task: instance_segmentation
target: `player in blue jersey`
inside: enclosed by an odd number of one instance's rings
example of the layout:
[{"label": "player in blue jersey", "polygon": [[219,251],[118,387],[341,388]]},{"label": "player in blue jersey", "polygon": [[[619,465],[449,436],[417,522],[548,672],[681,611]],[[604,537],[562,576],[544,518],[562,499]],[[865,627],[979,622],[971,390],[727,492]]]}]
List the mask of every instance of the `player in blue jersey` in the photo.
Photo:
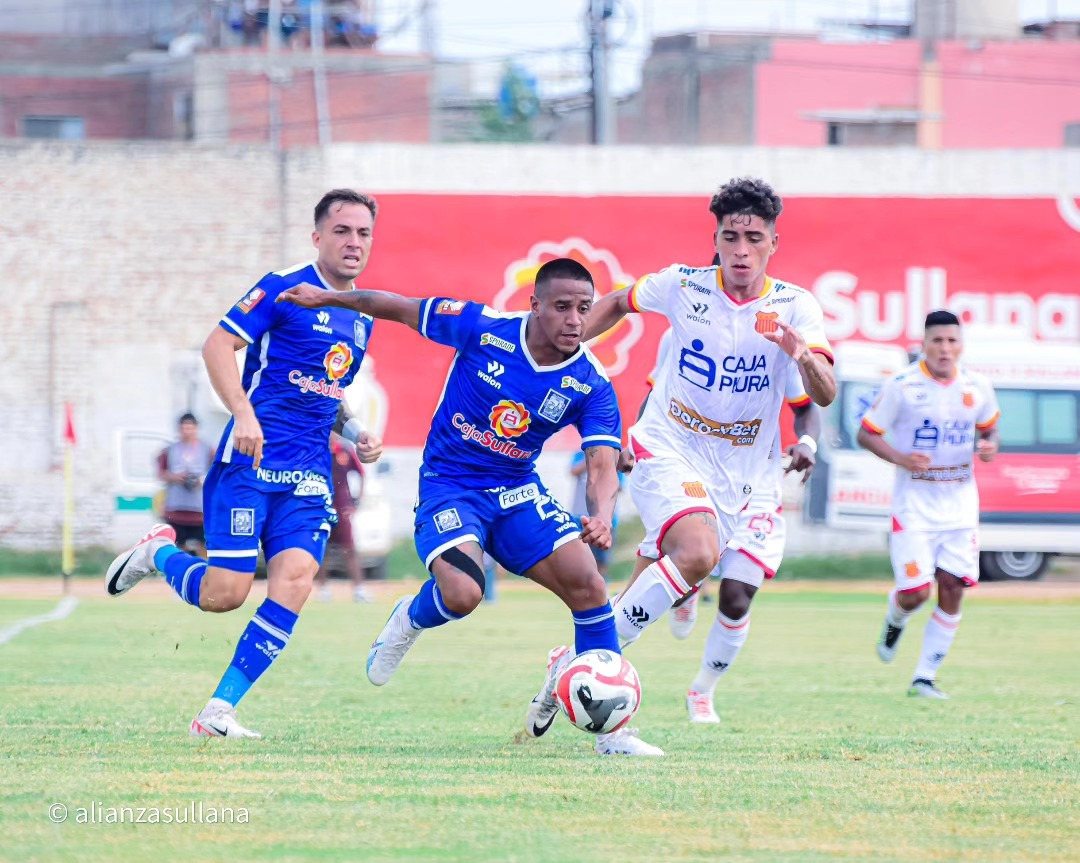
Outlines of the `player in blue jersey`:
[{"label": "player in blue jersey", "polygon": [[[242,634],[230,664],[209,703],[190,724],[193,736],[259,737],[236,720],[235,705],[285,648],[323,557],[333,521],[329,435],[333,429],[354,443],[360,460],[368,464],[380,457],[381,442],[344,414],[343,392],[361,365],[374,324],[372,317],[339,308],[316,312],[274,302],[283,291],[303,282],[326,294],[347,293],[368,262],[377,207],[374,199],[350,189],[333,189],[315,207],[312,241],[317,250],[317,261],[266,275],[227,313],[205,342],[202,354],[213,386],[232,414],[203,487],[207,562],[179,550],[171,527],[158,524],[133,547],[116,558],[107,571],[106,585],[109,595],[124,594],[151,572],[160,571],[182,600],[207,612],[226,612],[242,606],[252,586],[260,543],[267,561],[268,595]],[[234,352],[248,347],[242,377],[237,368]]]},{"label": "player in blue jersey", "polygon": [[[278,298],[312,308],[339,306],[405,324],[431,340],[455,348],[457,352],[432,421],[423,456],[414,529],[417,552],[433,576],[416,595],[400,598],[368,654],[367,675],[374,685],[386,684],[422,631],[465,617],[482,601],[485,583],[483,555],[486,551],[507,570],[524,576],[554,592],[572,611],[576,652],[600,648],[620,653],[613,616],[602,577],[586,544],[608,549],[618,485],[616,461],[621,441],[621,424],[614,391],[601,364],[580,340],[595,293],[588,269],[571,259],[556,259],[538,269],[530,313],[502,313],[481,304],[440,297],[417,299],[372,290],[333,294],[308,286],[289,289]],[[587,470],[587,515],[578,524],[549,493],[534,468],[544,441],[569,424],[580,431]],[[571,657],[570,650],[557,648],[550,657],[547,676],[526,717],[526,731],[537,738],[547,731],[558,712],[553,694],[556,677]],[[624,730],[598,739],[599,753],[663,754]]]}]

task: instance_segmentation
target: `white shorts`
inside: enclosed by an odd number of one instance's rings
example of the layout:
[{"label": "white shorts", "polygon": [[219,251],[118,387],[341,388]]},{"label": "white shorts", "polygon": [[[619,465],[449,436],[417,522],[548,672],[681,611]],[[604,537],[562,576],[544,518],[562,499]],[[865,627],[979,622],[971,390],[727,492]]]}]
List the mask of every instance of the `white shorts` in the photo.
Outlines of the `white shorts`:
[{"label": "white shorts", "polygon": [[890,536],[890,554],[896,586],[902,592],[911,592],[933,585],[936,570],[940,569],[961,579],[967,587],[977,585],[979,577],[979,548],[977,531],[974,527],[940,531],[914,530],[894,531]]},{"label": "white shorts", "polygon": [[736,531],[727,544],[727,551],[720,564],[721,576],[743,582],[757,588],[761,587],[764,578],[773,579],[782,561],[786,536],[785,518],[779,510],[772,512],[746,509],[740,515]]},{"label": "white shorts", "polygon": [[719,536],[719,550],[723,550],[735,531],[738,516],[726,513],[715,505],[707,483],[701,474],[686,461],[676,456],[663,455],[645,458],[637,461],[631,474],[629,484],[631,494],[644,526],[646,535],[639,546],[639,555],[654,559],[662,556],[661,544],[668,529],[681,517],[697,512],[710,513],[717,521]]}]

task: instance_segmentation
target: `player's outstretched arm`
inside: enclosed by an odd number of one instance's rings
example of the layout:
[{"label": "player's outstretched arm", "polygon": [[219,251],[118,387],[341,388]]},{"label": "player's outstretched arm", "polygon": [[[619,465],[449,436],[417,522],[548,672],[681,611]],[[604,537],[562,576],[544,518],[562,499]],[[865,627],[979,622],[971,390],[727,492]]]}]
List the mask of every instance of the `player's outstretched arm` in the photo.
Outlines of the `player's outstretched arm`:
[{"label": "player's outstretched arm", "polygon": [[585,460],[587,476],[586,485],[586,505],[590,516],[582,518],[582,540],[602,550],[610,548],[612,543],[611,529],[619,487],[616,463],[618,452],[610,446],[594,446],[585,448]]},{"label": "player's outstretched arm", "polygon": [[786,452],[792,459],[785,469],[785,474],[793,470],[803,474],[801,484],[806,484],[815,466],[817,441],[821,432],[820,411],[812,401],[793,408],[794,430],[799,442],[787,448]]},{"label": "player's outstretched arm", "polygon": [[305,308],[319,308],[330,306],[345,308],[380,319],[395,321],[418,331],[421,299],[409,298],[390,292],[367,290],[339,291],[329,290],[304,283],[291,287],[278,295],[275,302],[290,302]]},{"label": "player's outstretched arm", "polygon": [[913,473],[917,473],[926,470],[931,464],[930,456],[920,453],[902,453],[891,446],[882,434],[876,434],[863,427],[859,431],[856,439],[858,444],[883,460],[898,466]]},{"label": "player's outstretched arm", "polygon": [[234,353],[249,345],[245,340],[221,326],[217,326],[205,341],[202,354],[212,386],[234,418],[234,447],[239,452],[253,457],[254,467],[258,468],[262,458],[263,432],[242,384]]},{"label": "player's outstretched arm", "polygon": [[629,287],[604,296],[593,306],[588,315],[583,336],[583,341],[588,341],[606,332],[616,325],[626,314],[632,310],[629,304]]}]

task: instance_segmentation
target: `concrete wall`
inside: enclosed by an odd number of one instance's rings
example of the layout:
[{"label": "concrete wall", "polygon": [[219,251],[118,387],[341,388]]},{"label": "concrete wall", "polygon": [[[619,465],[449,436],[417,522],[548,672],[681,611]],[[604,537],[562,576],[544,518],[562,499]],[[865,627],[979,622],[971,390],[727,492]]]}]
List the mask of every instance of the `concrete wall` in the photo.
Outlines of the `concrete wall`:
[{"label": "concrete wall", "polygon": [[[1080,193],[1080,151],[958,152],[639,148],[616,149],[476,146],[337,145],[326,150],[295,150],[279,160],[264,146],[0,144],[0,309],[0,546],[47,547],[58,544],[60,522],[62,405],[69,401],[76,407],[79,545],[116,543],[117,433],[122,427],[169,431],[179,408],[176,379],[222,313],[251,284],[269,270],[310,257],[310,212],[319,195],[334,185],[350,185],[376,192],[706,195],[725,177],[747,173],[764,175],[786,195],[1055,197],[1064,190]],[[411,507],[411,478],[402,467],[395,506],[406,531]],[[483,225],[454,226],[466,244],[480,243]]]}]

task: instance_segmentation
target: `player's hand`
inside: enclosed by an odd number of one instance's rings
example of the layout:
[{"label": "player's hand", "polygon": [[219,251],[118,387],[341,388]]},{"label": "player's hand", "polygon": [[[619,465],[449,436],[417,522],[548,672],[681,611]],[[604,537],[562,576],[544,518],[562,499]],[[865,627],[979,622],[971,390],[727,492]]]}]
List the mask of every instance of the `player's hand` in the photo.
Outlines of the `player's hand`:
[{"label": "player's hand", "polygon": [[240,453],[252,456],[253,460],[253,468],[258,469],[261,463],[264,440],[263,432],[253,410],[249,409],[234,417],[234,426],[233,430],[234,446]]},{"label": "player's hand", "polygon": [[785,475],[793,470],[803,473],[801,484],[806,484],[816,464],[816,456],[806,444],[796,443],[785,450],[786,455],[791,458],[784,470]]},{"label": "player's hand", "polygon": [[796,362],[806,355],[808,348],[806,343],[801,334],[795,329],[778,320],[774,322],[777,329],[762,334],[764,338],[777,345]]},{"label": "player's hand", "polygon": [[923,453],[911,453],[903,456],[898,465],[912,473],[920,473],[928,469],[931,465],[931,458]]},{"label": "player's hand", "polygon": [[636,463],[636,457],[631,449],[627,448],[621,450],[617,462],[617,471],[620,473],[631,473]]},{"label": "player's hand", "polygon": [[984,462],[991,462],[995,457],[999,449],[999,445],[996,440],[984,439],[980,439],[976,445],[976,453],[979,459]]},{"label": "player's hand", "polygon": [[358,460],[363,464],[371,464],[378,460],[382,454],[382,440],[370,432],[364,431],[359,434],[355,445],[355,449]]},{"label": "player's hand", "polygon": [[289,302],[305,308],[318,308],[329,305],[329,301],[333,292],[307,283],[303,283],[289,288],[278,295],[275,302]]},{"label": "player's hand", "polygon": [[599,516],[581,516],[582,529],[581,538],[587,544],[592,545],[601,550],[606,550],[612,547],[612,532],[610,523]]}]

